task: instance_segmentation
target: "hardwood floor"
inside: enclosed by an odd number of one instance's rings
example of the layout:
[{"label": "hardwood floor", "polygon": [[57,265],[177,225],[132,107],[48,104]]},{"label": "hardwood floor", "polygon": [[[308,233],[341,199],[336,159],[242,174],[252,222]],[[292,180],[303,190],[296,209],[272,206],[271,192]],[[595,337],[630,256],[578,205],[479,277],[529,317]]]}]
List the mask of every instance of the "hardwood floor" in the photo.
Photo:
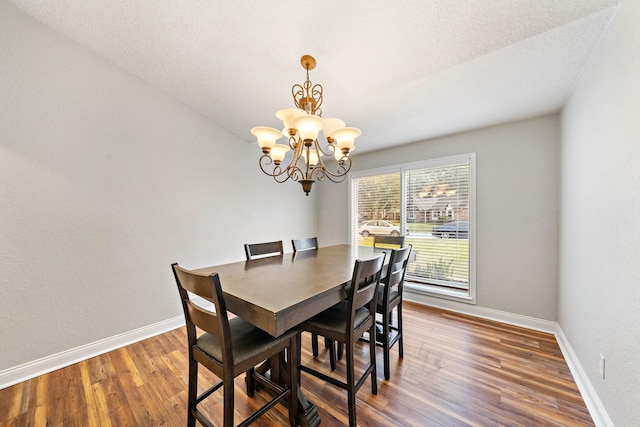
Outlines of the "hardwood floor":
[{"label": "hardwood floor", "polygon": [[[386,426],[588,426],[593,424],[554,337],[547,334],[431,308],[405,303],[405,328],[404,359],[398,359],[397,346],[391,350],[391,380],[385,382],[382,373],[382,351],[378,348],[378,395],[371,395],[368,380],[358,394],[357,418],[359,425]],[[0,391],[0,426],[184,426],[186,422],[186,396],[187,372],[186,338],[183,327],[24,382]],[[302,373],[302,387],[307,398],[318,406],[323,426],[342,426],[348,423],[346,411],[346,392]],[[244,377],[236,378],[236,424],[266,399],[262,392],[258,392],[253,400],[244,395]],[[323,348],[315,361],[311,355],[310,336],[303,333],[303,362],[329,371],[328,353]],[[282,425],[287,423],[286,407],[278,405],[253,425],[260,426]],[[209,398],[208,412],[216,424],[220,424],[222,412],[221,394]],[[202,371],[200,382],[202,389],[217,378]],[[344,360],[339,362],[334,375],[344,377]],[[361,343],[359,356],[367,359],[367,348]]]}]

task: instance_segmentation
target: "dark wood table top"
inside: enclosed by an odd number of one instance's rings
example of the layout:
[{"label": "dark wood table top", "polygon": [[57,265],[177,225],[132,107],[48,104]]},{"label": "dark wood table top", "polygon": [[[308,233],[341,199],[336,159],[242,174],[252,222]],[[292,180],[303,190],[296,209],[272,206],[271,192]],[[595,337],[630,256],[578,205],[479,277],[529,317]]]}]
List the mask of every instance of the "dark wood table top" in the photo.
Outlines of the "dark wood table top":
[{"label": "dark wood table top", "polygon": [[345,287],[350,281],[356,259],[369,259],[389,250],[385,250],[347,245],[336,245],[297,253],[202,268],[195,271],[208,274],[218,273],[228,310],[259,327],[274,336],[278,336],[302,322],[346,298]]}]

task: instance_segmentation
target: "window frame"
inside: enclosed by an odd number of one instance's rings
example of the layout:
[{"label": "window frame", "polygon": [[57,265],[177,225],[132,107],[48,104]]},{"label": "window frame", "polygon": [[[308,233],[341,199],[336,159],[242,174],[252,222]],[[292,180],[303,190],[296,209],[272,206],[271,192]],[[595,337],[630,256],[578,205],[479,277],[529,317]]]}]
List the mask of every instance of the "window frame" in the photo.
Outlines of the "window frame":
[{"label": "window frame", "polygon": [[406,172],[413,170],[438,167],[468,162],[469,168],[469,290],[455,290],[436,285],[410,281],[405,281],[404,287],[406,291],[422,294],[429,296],[472,304],[476,304],[476,162],[476,152],[437,158],[395,165],[350,172],[348,176],[348,220],[349,224],[348,233],[348,241],[354,245],[354,237],[353,229],[358,225],[354,223],[354,179],[371,176],[395,173],[400,173],[401,201],[400,230],[406,229],[407,211]]}]

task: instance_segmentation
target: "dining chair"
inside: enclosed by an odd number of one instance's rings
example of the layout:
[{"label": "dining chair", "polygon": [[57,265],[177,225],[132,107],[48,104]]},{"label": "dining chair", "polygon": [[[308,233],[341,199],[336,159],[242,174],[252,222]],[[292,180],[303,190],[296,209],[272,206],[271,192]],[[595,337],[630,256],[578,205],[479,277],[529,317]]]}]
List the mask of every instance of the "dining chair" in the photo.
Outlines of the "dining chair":
[{"label": "dining chair", "polygon": [[[270,242],[244,244],[245,253],[247,261],[274,256],[278,256],[284,253],[282,240]],[[246,388],[247,394],[252,395],[255,390],[254,383],[250,381],[251,372],[247,372],[246,381]],[[264,374],[268,368],[269,364],[268,363],[263,366],[259,367],[259,373]]]},{"label": "dining chair", "polygon": [[395,236],[377,235],[373,235],[373,245],[374,249],[379,248],[400,248],[404,246],[405,242],[405,236]]},{"label": "dining chair", "polygon": [[316,236],[311,238],[301,239],[295,239],[291,240],[294,253],[297,253],[298,251],[311,250],[318,250],[318,241]]},{"label": "dining chair", "polygon": [[[381,285],[378,289],[376,312],[382,316],[381,322],[378,322],[382,332],[377,332],[375,340],[377,345],[383,347],[384,367],[384,376],[386,380],[390,380],[390,348],[398,342],[398,347],[399,357],[403,358],[402,304],[403,285],[407,266],[413,245],[409,245],[400,249],[393,249],[391,253],[386,275],[381,281]],[[397,322],[394,326],[392,322],[392,312],[396,307],[396,314]]]},{"label": "dining chair", "polygon": [[356,394],[368,376],[370,376],[372,393],[377,395],[375,341],[371,339],[369,348],[370,358],[360,377],[356,380],[354,361],[355,346],[358,340],[367,331],[374,337],[375,329],[376,295],[386,254],[384,253],[370,260],[356,260],[346,300],[342,301],[299,325],[298,330],[319,334],[331,340],[344,343],[346,351],[346,382],[334,378],[300,363],[300,370],[310,374],[333,385],[346,390],[348,395],[349,426],[356,426]]},{"label": "dining chair", "polygon": [[272,256],[283,255],[283,244],[282,240],[270,242],[260,243],[245,244],[244,247],[246,256],[246,260],[252,260],[254,259]]},{"label": "dining chair", "polygon": [[[297,410],[298,376],[297,361],[299,357],[299,331],[289,331],[279,337],[275,338],[239,317],[228,318],[225,301],[217,272],[210,275],[198,274],[185,269],[174,263],[172,268],[181,299],[187,331],[189,364],[187,426],[194,427],[196,420],[207,426],[214,425],[199,408],[203,401],[219,388],[223,386],[223,426],[229,427],[234,425],[234,378],[244,372],[250,372],[249,381],[259,383],[270,390],[275,396],[242,422],[240,427],[250,424],[280,401],[288,401],[289,419],[291,426],[296,426]],[[287,370],[290,380],[290,385],[284,388],[256,372],[254,367],[264,361],[281,354],[286,348],[291,353]],[[198,396],[198,370],[200,364],[220,378],[219,382]],[[215,312],[199,305],[191,299],[193,294],[213,302],[215,308]]]},{"label": "dining chair", "polygon": [[[312,238],[300,239],[293,239],[291,241],[294,253],[295,254],[300,251],[317,250],[318,248],[318,242],[317,237],[310,237]],[[312,343],[312,352],[315,358],[319,355],[318,344],[318,334],[312,333],[311,341]],[[325,340],[325,347],[329,348],[334,344],[328,340]],[[335,371],[335,358],[332,368]]]}]

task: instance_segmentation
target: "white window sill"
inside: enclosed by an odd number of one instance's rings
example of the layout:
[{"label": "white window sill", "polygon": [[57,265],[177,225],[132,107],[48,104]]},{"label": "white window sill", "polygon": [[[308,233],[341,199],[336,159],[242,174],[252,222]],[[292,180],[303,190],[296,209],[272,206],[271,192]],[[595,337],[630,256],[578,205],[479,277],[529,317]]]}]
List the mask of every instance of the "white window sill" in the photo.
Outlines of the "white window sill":
[{"label": "white window sill", "polygon": [[412,293],[426,295],[432,297],[446,299],[469,304],[475,304],[475,298],[472,297],[469,290],[455,289],[415,282],[407,281],[405,279],[404,286],[404,291]]}]

